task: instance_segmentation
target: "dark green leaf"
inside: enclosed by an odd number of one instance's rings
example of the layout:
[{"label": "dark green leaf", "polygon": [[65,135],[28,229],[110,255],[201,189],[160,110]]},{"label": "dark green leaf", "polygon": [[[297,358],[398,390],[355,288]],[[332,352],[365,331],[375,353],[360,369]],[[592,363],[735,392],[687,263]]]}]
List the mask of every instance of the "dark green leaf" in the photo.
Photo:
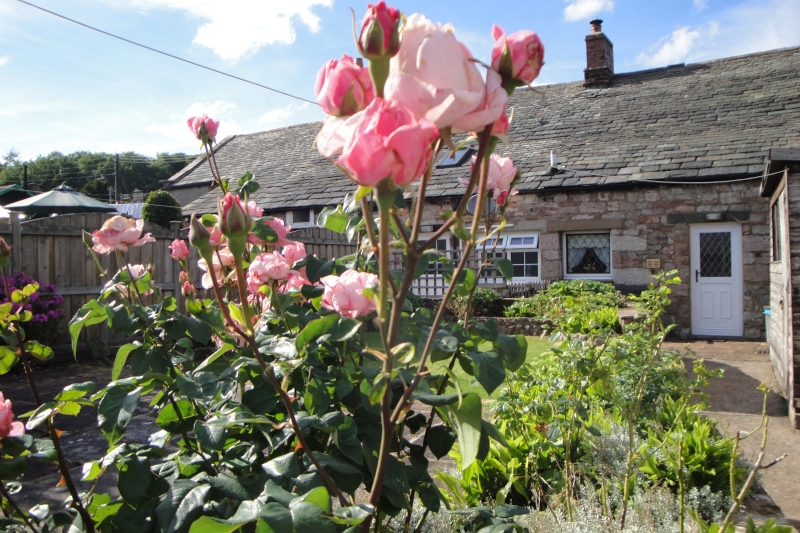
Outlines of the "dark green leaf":
[{"label": "dark green leaf", "polygon": [[513,281],[513,263],[509,259],[505,258],[498,259],[493,259],[498,272],[508,281]]},{"label": "dark green leaf", "polygon": [[139,505],[144,499],[151,482],[152,476],[150,470],[150,465],[149,461],[146,457],[132,456],[124,459],[120,462],[119,467],[118,488],[121,496],[127,503],[135,507]]},{"label": "dark green leaf", "polygon": [[501,385],[505,379],[506,374],[502,359],[499,354],[493,351],[483,352],[475,352],[469,351],[467,356],[472,362],[472,373],[490,396],[500,384]]},{"label": "dark green leaf", "polygon": [[444,425],[438,425],[429,429],[427,434],[429,447],[430,451],[439,459],[448,454],[456,440],[456,435],[450,428]]},{"label": "dark green leaf", "polygon": [[201,514],[210,486],[208,485],[201,485],[189,480],[177,480],[171,485],[167,494],[162,502],[157,506],[156,513],[162,532],[167,533],[182,533],[188,531],[190,524]]},{"label": "dark green leaf", "polygon": [[292,513],[280,504],[276,502],[269,502],[262,508],[256,529],[256,533],[295,533]]},{"label": "dark green leaf", "polygon": [[119,348],[115,357],[111,379],[116,380],[118,379],[127,361],[129,354],[133,351],[139,348],[139,346],[132,344],[126,344]]},{"label": "dark green leaf", "polygon": [[36,409],[27,422],[26,427],[29,430],[36,428],[47,420],[51,415],[57,404],[56,402],[45,402]]},{"label": "dark green leaf", "polygon": [[197,420],[194,425],[194,432],[198,442],[204,451],[205,450],[222,451],[225,442],[226,428],[221,426],[210,426],[199,420]]},{"label": "dark green leaf", "polygon": [[76,400],[83,397],[87,394],[94,392],[94,383],[90,382],[85,382],[81,383],[77,383],[69,385],[63,389],[64,390],[56,395],[55,400],[62,401]]},{"label": "dark green leaf", "polygon": [[379,404],[387,391],[389,381],[386,374],[382,373],[379,373],[374,380],[368,394],[369,402],[373,405]]},{"label": "dark green leaf", "polygon": [[9,481],[17,479],[25,472],[26,460],[24,456],[20,456],[12,459],[0,459],[0,480],[5,481]]},{"label": "dark green leaf", "polygon": [[413,397],[414,399],[431,406],[441,406],[448,405],[458,402],[459,394],[440,395],[430,394],[421,394]]},{"label": "dark green leaf", "polygon": [[320,416],[326,413],[330,404],[330,397],[326,383],[320,379],[315,377],[309,381],[304,398],[304,405],[309,413]]},{"label": "dark green leaf", "polygon": [[502,355],[506,369],[513,372],[519,369],[526,360],[527,350],[527,340],[524,335],[511,336],[503,333],[499,333],[493,345],[494,349]]},{"label": "dark green leaf", "polygon": [[[156,420],[156,424],[163,429],[171,433],[178,433],[191,430],[195,421],[198,417],[190,401],[184,399],[176,402],[167,404],[161,411]],[[178,408],[176,411],[175,404]]]},{"label": "dark green leaf", "polygon": [[115,444],[122,436],[133,415],[134,411],[138,405],[141,392],[141,388],[133,388],[129,386],[114,386],[107,391],[98,405],[98,421],[100,428],[110,445]]},{"label": "dark green leaf", "polygon": [[325,511],[314,503],[306,502],[302,502],[298,504],[290,506],[290,511],[295,532],[336,533],[336,528],[333,522],[325,515]]},{"label": "dark green leaf", "polygon": [[494,424],[485,420],[482,420],[482,427],[485,433],[490,437],[508,449],[509,445],[504,436],[497,428]]},{"label": "dark green leaf", "polygon": [[366,518],[374,513],[374,507],[369,504],[360,504],[348,507],[341,507],[334,510],[331,520],[338,524],[349,525],[357,525],[363,522]]},{"label": "dark green leaf", "polygon": [[336,314],[330,314],[310,322],[306,325],[297,337],[296,342],[296,346],[298,350],[302,350],[309,344],[316,341],[319,337],[332,331],[338,324],[340,317]]}]

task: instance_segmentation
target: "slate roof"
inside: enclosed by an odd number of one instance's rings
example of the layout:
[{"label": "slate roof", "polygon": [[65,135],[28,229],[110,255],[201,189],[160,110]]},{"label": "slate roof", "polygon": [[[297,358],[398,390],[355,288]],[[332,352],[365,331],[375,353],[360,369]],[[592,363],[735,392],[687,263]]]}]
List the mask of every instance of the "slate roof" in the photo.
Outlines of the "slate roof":
[{"label": "slate roof", "polygon": [[[800,46],[736,57],[615,75],[610,88],[586,90],[580,81],[516,91],[508,103],[514,109],[510,146],[499,145],[498,153],[511,156],[522,173],[519,192],[554,192],[571,188],[629,186],[637,180],[715,180],[754,176],[763,172],[769,147],[800,147]],[[220,143],[217,159],[222,174],[237,177],[249,169],[263,186],[253,198],[269,211],[336,204],[354,187],[329,161],[323,159],[312,145],[321,123],[308,123],[260,133],[232,137]],[[428,197],[443,197],[463,194],[456,178],[467,175],[469,164],[454,168],[437,169],[428,190]],[[211,181],[207,166],[201,158],[169,180],[169,186],[190,186]],[[212,191],[184,208],[184,212],[215,211],[217,191]],[[566,169],[554,175],[548,172],[551,149],[557,150],[559,165]]]}]

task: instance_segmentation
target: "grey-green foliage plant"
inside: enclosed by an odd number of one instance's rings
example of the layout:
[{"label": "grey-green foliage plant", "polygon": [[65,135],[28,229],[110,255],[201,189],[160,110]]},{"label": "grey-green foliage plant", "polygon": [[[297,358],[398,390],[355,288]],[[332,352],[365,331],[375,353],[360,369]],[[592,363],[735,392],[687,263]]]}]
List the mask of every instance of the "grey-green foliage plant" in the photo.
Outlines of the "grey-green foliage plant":
[{"label": "grey-green foliage plant", "polygon": [[182,220],[182,212],[180,204],[172,194],[165,190],[157,190],[149,193],[142,207],[142,218],[146,221],[156,224],[165,228],[169,228],[171,221],[178,221]]}]

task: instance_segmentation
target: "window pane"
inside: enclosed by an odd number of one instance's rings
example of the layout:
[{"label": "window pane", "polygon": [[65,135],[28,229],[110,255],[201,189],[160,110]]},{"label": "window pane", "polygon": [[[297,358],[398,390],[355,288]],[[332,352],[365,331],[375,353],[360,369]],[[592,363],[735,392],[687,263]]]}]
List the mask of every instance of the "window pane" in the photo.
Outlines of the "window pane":
[{"label": "window pane", "polygon": [[511,252],[510,254],[510,258],[511,262],[515,265],[522,264],[524,264],[525,260],[525,253],[523,252]]},{"label": "window pane", "polygon": [[524,265],[514,265],[513,270],[513,276],[516,277],[524,277],[525,268]]},{"label": "window pane", "polygon": [[566,236],[567,274],[605,274],[610,273],[610,234],[569,234]]},{"label": "window pane", "polygon": [[304,209],[306,210],[292,210],[292,220],[293,224],[302,223],[309,223],[311,220],[311,214],[310,210]]},{"label": "window pane", "polygon": [[719,233],[700,233],[700,276],[705,277],[731,277],[732,273],[731,248],[731,232],[721,232]]},{"label": "window pane", "polygon": [[511,238],[510,239],[510,245],[518,245],[523,243],[523,238],[519,237],[513,237]]}]

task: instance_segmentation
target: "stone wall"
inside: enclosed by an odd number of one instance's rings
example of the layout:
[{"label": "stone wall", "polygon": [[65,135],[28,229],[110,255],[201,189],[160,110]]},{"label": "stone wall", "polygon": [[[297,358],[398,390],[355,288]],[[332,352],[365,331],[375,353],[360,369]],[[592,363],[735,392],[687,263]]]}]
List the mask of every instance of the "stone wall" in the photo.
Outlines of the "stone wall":
[{"label": "stone wall", "polygon": [[[763,339],[765,335],[763,307],[769,304],[769,200],[759,196],[759,180],[725,184],[665,185],[634,184],[624,189],[512,195],[507,215],[509,225],[503,232],[534,231],[540,234],[540,276],[545,279],[563,279],[562,235],[566,231],[609,230],[612,242],[612,282],[621,287],[643,287],[650,283],[652,274],[659,271],[678,270],[683,283],[674,288],[673,303],[665,320],[679,324],[676,333],[682,339],[691,335],[690,274],[690,224],[710,223],[706,218],[707,213],[720,213],[724,223],[736,222],[742,225],[743,278],[744,284],[744,334],[746,338]],[[438,214],[450,205],[445,202],[427,207],[426,218],[432,225],[440,222]],[[659,259],[661,268],[652,270],[646,267],[646,259]]]},{"label": "stone wall", "polygon": [[478,317],[473,320],[480,322],[484,322],[490,320],[494,320],[498,326],[498,330],[505,334],[512,335],[522,334],[528,336],[540,336],[543,331],[542,325],[550,323],[549,322],[533,318],[525,317]]}]

